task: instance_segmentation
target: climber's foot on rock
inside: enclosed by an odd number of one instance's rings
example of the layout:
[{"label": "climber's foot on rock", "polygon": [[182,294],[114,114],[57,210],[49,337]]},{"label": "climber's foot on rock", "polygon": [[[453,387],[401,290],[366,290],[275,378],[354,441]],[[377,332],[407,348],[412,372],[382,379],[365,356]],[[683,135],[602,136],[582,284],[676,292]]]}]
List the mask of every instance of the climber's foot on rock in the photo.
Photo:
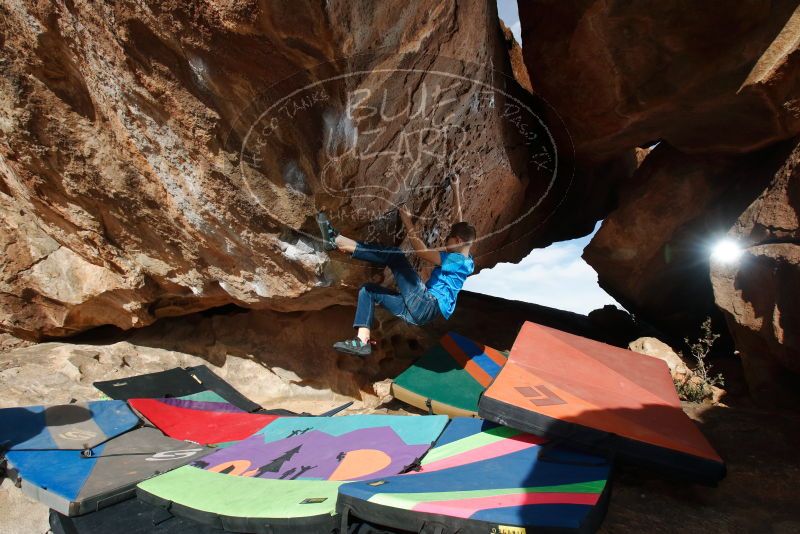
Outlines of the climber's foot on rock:
[{"label": "climber's foot on rock", "polygon": [[371,355],[372,351],[372,343],[362,341],[359,337],[335,343],[333,347],[335,350],[342,353],[364,357]]},{"label": "climber's foot on rock", "polygon": [[338,234],[331,224],[324,212],[319,212],[316,217],[319,227],[324,250],[328,251],[337,249],[338,248],[336,244],[335,239]]}]

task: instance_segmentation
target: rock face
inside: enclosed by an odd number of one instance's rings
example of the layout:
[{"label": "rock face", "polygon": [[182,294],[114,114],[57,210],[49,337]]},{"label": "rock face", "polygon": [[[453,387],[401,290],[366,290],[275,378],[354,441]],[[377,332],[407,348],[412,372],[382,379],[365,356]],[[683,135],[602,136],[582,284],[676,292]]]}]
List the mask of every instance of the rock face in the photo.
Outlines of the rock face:
[{"label": "rock face", "polygon": [[800,146],[792,153],[769,186],[741,215],[728,234],[737,239],[745,250],[740,261],[734,263],[712,262],[711,277],[716,301],[723,311],[729,327],[743,358],[744,368],[752,394],[757,400],[771,404],[796,405],[800,399],[800,278]]},{"label": "rock face", "polygon": [[689,369],[680,357],[670,346],[656,338],[650,337],[643,337],[632,341],[629,345],[629,350],[663,360],[667,365],[674,379],[685,376],[689,373]]},{"label": "rock face", "polygon": [[460,297],[459,307],[450,321],[436,321],[425,329],[409,326],[378,308],[378,344],[372,356],[365,359],[340,354],[330,350],[330,345],[350,333],[354,308],[349,306],[333,306],[320,311],[282,312],[225,307],[213,311],[162,319],[149,326],[129,331],[107,328],[76,336],[68,342],[49,342],[6,348],[0,355],[0,407],[41,403],[64,403],[74,399],[95,399],[99,394],[91,382],[157,371],[174,367],[206,364],[253,400],[267,406],[310,409],[313,403],[324,407],[352,399],[358,400],[354,409],[374,409],[380,397],[387,397],[383,380],[395,377],[449,330],[463,332],[500,350],[510,349],[523,322],[529,320],[604,341],[603,333],[586,316],[540,306],[465,292]]},{"label": "rock face", "polygon": [[516,40],[512,31],[500,20],[501,29],[502,29],[507,48],[512,70],[514,77],[522,87],[528,91],[533,91],[525,63],[521,46]]},{"label": "rock face", "polygon": [[599,284],[639,317],[680,339],[693,333],[707,316],[715,314],[715,304],[709,276],[709,256],[712,247],[729,229],[747,206],[771,180],[791,147],[784,143],[748,155],[686,154],[662,142],[645,159],[620,195],[618,208],[606,217],[600,229],[584,252],[583,257],[598,273]]},{"label": "rock face", "polygon": [[709,383],[709,377],[715,377],[714,371],[708,373],[709,365],[706,361],[702,364],[706,366],[706,377],[696,368],[690,369],[679,354],[674,351],[670,346],[656,338],[650,337],[642,337],[631,342],[627,347],[631,350],[664,361],[667,365],[680,398],[692,402],[708,402],[717,405],[726,393],[726,391],[715,385]]},{"label": "rock face", "polygon": [[251,0],[227,2],[26,2],[13,0],[0,5],[0,103],[0,244],[5,252],[0,263],[0,328],[23,337],[65,336],[105,323],[124,328],[141,327],[157,319],[228,304],[285,311],[317,309],[353,301],[353,287],[365,280],[365,268],[334,260],[319,249],[313,215],[326,209],[340,229],[362,239],[396,240],[395,204],[405,201],[421,216],[419,226],[431,244],[441,244],[451,222],[453,193],[449,178],[459,176],[464,213],[484,237],[476,250],[479,267],[518,258],[528,250],[512,243],[510,226],[548,189],[552,173],[527,164],[537,117],[525,114],[520,99],[529,98],[515,81],[493,2],[354,3],[342,0],[299,5]]},{"label": "rock face", "polygon": [[620,346],[626,346],[632,340],[637,338],[640,330],[632,316],[627,312],[618,308],[614,305],[608,304],[599,309],[592,310],[588,315],[589,321],[600,331],[604,332],[605,336],[609,339],[608,343]]},{"label": "rock face", "polygon": [[800,52],[800,9],[794,0],[748,0],[721,4],[666,1],[647,6],[622,0],[537,0],[519,2],[524,56],[533,85],[564,118],[580,156],[598,159],[661,139],[683,151],[743,152],[753,150],[800,133]]},{"label": "rock face", "polygon": [[[796,311],[792,292],[800,283],[796,250],[796,212],[791,185],[777,183],[795,159],[788,155],[800,130],[800,6],[789,0],[691,4],[669,1],[643,8],[640,4],[620,1],[580,0],[539,0],[520,3],[524,57],[533,86],[559,113],[574,143],[578,172],[591,172],[637,148],[660,142],[643,160],[634,175],[610,182],[616,202],[583,256],[598,272],[600,284],[637,317],[657,326],[676,340],[691,336],[705,316],[712,315],[719,330],[723,314],[747,370],[748,381],[757,398],[770,402],[786,396],[764,392],[775,382],[797,390]],[[751,247],[739,266],[710,266],[710,246],[726,234],[740,237]]]}]

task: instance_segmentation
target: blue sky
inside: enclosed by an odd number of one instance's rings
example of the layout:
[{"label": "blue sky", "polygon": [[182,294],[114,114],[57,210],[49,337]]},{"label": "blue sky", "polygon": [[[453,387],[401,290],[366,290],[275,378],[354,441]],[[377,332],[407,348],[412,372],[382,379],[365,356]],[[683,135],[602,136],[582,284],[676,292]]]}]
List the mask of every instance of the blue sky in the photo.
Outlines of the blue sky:
[{"label": "blue sky", "polygon": [[501,263],[490,269],[485,269],[478,274],[467,279],[463,289],[509,299],[530,302],[569,311],[585,314],[606,304],[614,304],[622,308],[616,301],[598,286],[596,273],[581,257],[582,252],[600,226],[599,221],[592,235],[573,240],[556,243],[544,249],[535,249],[517,264],[509,263]]},{"label": "blue sky", "polygon": [[521,27],[518,13],[517,0],[497,0],[498,14],[503,21],[512,31],[517,41],[521,44]]}]

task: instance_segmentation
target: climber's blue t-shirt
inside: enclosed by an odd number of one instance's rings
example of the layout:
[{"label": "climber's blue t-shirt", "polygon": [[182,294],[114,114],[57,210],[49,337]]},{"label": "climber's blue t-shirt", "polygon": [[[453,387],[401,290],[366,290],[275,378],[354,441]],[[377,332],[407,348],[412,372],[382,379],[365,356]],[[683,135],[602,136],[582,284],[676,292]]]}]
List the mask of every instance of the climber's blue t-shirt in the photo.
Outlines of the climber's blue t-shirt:
[{"label": "climber's blue t-shirt", "polygon": [[442,315],[448,320],[455,308],[457,296],[463,285],[465,280],[474,270],[474,263],[471,256],[467,257],[459,253],[451,253],[440,251],[441,265],[435,268],[426,284],[430,293],[436,297]]}]

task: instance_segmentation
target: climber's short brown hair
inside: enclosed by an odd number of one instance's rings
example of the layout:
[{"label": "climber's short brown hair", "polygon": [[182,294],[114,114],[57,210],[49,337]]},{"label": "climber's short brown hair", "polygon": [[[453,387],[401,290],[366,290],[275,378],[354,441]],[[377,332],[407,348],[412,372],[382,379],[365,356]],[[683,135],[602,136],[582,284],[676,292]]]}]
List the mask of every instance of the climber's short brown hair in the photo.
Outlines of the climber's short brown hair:
[{"label": "climber's short brown hair", "polygon": [[463,221],[454,224],[451,228],[448,237],[455,237],[466,243],[469,243],[475,240],[476,236],[476,230],[470,223]]}]

